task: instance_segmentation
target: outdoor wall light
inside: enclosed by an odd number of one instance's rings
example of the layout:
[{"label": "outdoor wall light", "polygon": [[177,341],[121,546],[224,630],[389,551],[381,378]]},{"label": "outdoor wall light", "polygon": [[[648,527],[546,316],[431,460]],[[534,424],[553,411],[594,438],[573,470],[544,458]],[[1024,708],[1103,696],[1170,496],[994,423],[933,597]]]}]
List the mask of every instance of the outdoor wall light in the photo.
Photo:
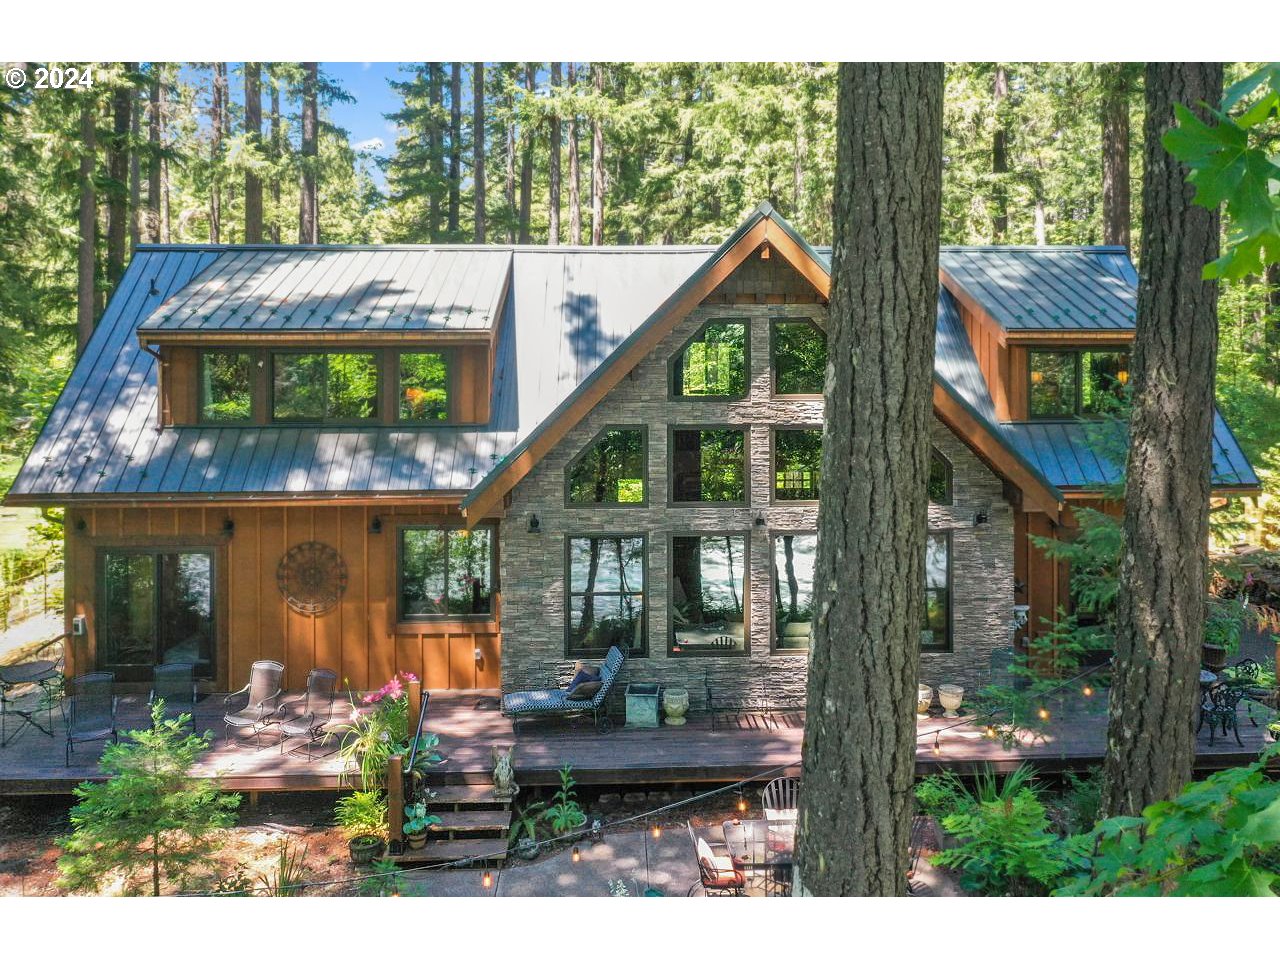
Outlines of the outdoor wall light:
[{"label": "outdoor wall light", "polygon": [[369,534],[381,534],[383,529],[383,523],[381,517],[377,515],[372,517],[369,526]]},{"label": "outdoor wall light", "polygon": [[764,527],[766,522],[763,512],[759,512],[755,515],[754,522],[755,526],[760,527]]},{"label": "outdoor wall light", "polygon": [[991,507],[990,503],[985,503],[978,508],[974,516],[974,526],[987,525],[990,521],[990,513]]},{"label": "outdoor wall light", "polygon": [[222,532],[229,538],[234,535],[235,525],[235,521],[229,516],[224,519],[222,526]]},{"label": "outdoor wall light", "polygon": [[541,532],[541,523],[536,513],[531,513],[529,516],[527,529],[529,533],[537,534]]},{"label": "outdoor wall light", "polygon": [[74,524],[75,531],[83,533],[87,530],[87,523],[83,517],[77,517]]}]

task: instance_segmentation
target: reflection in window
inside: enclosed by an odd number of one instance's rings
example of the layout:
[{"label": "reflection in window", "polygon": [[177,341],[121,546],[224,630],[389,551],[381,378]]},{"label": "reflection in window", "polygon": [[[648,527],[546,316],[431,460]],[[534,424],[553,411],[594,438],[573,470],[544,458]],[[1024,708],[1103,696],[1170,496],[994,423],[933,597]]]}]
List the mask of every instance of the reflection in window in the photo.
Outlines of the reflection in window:
[{"label": "reflection in window", "polygon": [[200,420],[209,423],[223,423],[246,422],[251,419],[251,396],[252,356],[246,353],[207,351],[200,354]]},{"label": "reflection in window", "polygon": [[674,367],[673,392],[676,396],[699,397],[738,397],[746,395],[747,373],[747,324],[742,321],[710,321],[684,348],[678,356]]},{"label": "reflection in window", "polygon": [[812,633],[814,577],[817,541],[816,533],[782,534],[774,537],[773,570],[775,609],[775,648],[781,650],[804,650],[808,648]]},{"label": "reflection in window", "polygon": [[399,420],[411,422],[439,422],[449,420],[448,385],[448,371],[444,354],[428,352],[406,352],[399,355]]},{"label": "reflection in window", "polygon": [[1129,355],[1127,351],[1086,351],[1081,353],[1082,414],[1095,415],[1116,412],[1120,407],[1124,397],[1124,390],[1129,378]]},{"label": "reflection in window", "polygon": [[492,613],[493,553],[493,528],[482,527],[472,530],[419,527],[405,527],[400,533],[400,617],[405,620],[449,616],[485,616]]},{"label": "reflection in window", "polygon": [[156,664],[179,662],[195,663],[197,676],[210,677],[214,675],[213,587],[213,556],[204,551],[132,550],[123,548],[107,550],[101,555],[100,626],[97,667],[115,672],[118,680],[150,681]]},{"label": "reflection in window", "polygon": [[646,464],[645,431],[640,428],[606,430],[569,468],[568,489],[569,502],[576,504],[607,503],[639,504],[645,501]]},{"label": "reflection in window", "polygon": [[931,453],[928,481],[928,498],[931,503],[939,505],[950,505],[952,501],[952,470],[950,462],[939,452],[935,448]]},{"label": "reflection in window", "polygon": [[1065,418],[1075,416],[1077,402],[1076,353],[1068,351],[1047,352],[1035,351],[1030,354],[1030,413],[1033,418]]},{"label": "reflection in window", "polygon": [[601,653],[616,645],[624,649],[630,647],[633,654],[645,650],[644,592],[645,588],[645,537],[636,535],[620,536],[570,538],[568,542],[568,620],[566,651],[568,656]]},{"label": "reflection in window", "polygon": [[678,503],[699,502],[740,503],[746,502],[745,431],[733,429],[712,429],[708,430],[672,430],[673,501]]},{"label": "reflection in window", "polygon": [[377,417],[378,381],[378,367],[375,355],[370,353],[278,353],[273,355],[273,419],[314,422],[363,420]]},{"label": "reflection in window", "polygon": [[950,626],[950,555],[951,539],[948,533],[929,533],[926,543],[925,574],[925,605],[920,649],[930,651],[949,651],[951,647]]},{"label": "reflection in window", "polygon": [[807,429],[803,430],[776,430],[775,435],[775,499],[786,501],[815,501],[819,499],[819,480],[822,452],[822,429]]},{"label": "reflection in window", "polygon": [[672,655],[706,654],[719,655],[746,652],[746,536],[729,534],[708,536],[677,536],[672,538],[671,563],[672,579],[670,603],[672,630],[670,651]]},{"label": "reflection in window", "polygon": [[1070,351],[1031,351],[1030,359],[1029,411],[1032,418],[1071,418],[1081,416],[1093,416],[1120,411],[1129,377],[1129,353],[1122,350],[1074,350]]},{"label": "reflection in window", "polygon": [[774,321],[773,328],[774,392],[780,395],[823,395],[827,360],[827,335],[810,320]]}]

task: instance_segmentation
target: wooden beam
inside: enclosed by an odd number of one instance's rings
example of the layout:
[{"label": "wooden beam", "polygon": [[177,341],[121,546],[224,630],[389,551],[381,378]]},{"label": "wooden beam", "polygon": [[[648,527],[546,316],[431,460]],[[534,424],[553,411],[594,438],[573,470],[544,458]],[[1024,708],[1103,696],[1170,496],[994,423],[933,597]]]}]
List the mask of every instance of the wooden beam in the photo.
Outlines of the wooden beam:
[{"label": "wooden beam", "polygon": [[494,339],[493,328],[478,330],[372,330],[357,328],[349,330],[297,329],[261,331],[231,330],[143,330],[138,333],[139,341],[144,347],[149,344],[196,346],[208,349],[221,349],[234,346],[261,346],[294,347],[304,345],[339,343],[352,345],[367,344],[398,344],[455,346],[466,344],[492,345]]}]

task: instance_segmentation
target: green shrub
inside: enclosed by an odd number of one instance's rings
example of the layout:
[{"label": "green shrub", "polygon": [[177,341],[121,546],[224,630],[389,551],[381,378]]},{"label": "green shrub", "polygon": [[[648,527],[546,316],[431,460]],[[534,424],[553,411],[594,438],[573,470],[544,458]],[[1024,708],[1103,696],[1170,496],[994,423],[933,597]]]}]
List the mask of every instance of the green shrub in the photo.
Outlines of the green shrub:
[{"label": "green shrub", "polygon": [[357,790],[340,798],[335,805],[335,821],[342,830],[345,837],[349,839],[364,835],[375,835],[386,840],[387,828],[387,802],[379,790]]}]

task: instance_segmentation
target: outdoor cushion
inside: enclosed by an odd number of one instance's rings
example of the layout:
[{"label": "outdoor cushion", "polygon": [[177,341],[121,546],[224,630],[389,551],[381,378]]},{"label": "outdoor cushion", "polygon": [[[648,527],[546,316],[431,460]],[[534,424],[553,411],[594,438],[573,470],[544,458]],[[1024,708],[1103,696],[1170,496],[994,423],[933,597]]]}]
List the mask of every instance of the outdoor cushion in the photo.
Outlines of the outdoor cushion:
[{"label": "outdoor cushion", "polygon": [[599,670],[589,671],[580,667],[567,687],[567,691],[571,693],[575,691],[578,687],[586,683],[598,681],[599,675]]},{"label": "outdoor cushion", "polygon": [[571,687],[565,698],[574,701],[588,701],[594,698],[604,684],[599,680],[588,680]]},{"label": "outdoor cushion", "polygon": [[585,673],[589,675],[588,679],[594,679],[599,677],[600,673],[600,667],[596,665],[580,660],[575,662],[575,674],[580,674]]}]

